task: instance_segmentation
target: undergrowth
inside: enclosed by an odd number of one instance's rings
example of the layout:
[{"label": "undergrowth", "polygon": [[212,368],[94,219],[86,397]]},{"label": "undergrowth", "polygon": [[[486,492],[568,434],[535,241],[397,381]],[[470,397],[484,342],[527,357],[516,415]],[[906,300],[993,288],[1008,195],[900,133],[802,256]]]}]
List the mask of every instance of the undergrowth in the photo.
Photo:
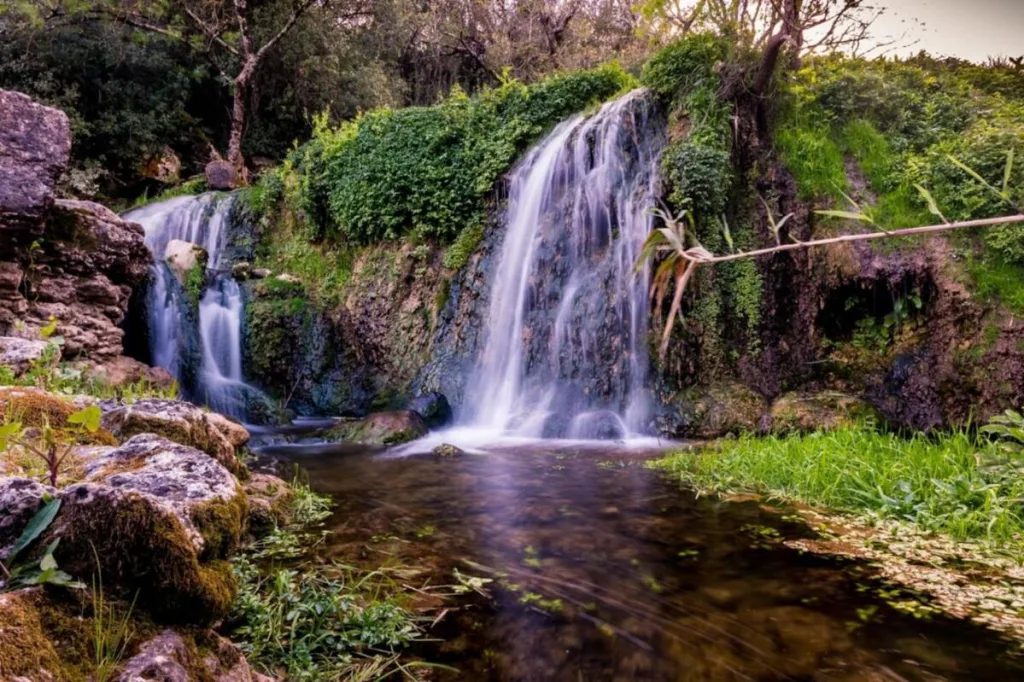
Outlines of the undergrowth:
[{"label": "undergrowth", "polygon": [[981,539],[1020,551],[1024,546],[1024,477],[1011,466],[985,467],[985,462],[999,458],[997,446],[961,431],[929,437],[918,433],[908,438],[859,425],[826,432],[761,437],[747,435],[693,452],[679,452],[654,464],[689,485],[708,493],[752,492],[851,513],[867,513],[909,521],[927,530],[947,534],[957,539]]}]

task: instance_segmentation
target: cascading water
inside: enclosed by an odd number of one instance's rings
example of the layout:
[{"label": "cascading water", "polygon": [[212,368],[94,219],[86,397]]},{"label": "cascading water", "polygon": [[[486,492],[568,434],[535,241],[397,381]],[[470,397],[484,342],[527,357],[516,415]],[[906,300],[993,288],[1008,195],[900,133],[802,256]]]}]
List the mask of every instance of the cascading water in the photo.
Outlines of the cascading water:
[{"label": "cascading water", "polygon": [[664,129],[647,91],[637,90],[603,106],[595,115],[565,121],[532,150],[512,174],[504,239],[492,285],[484,346],[469,385],[459,423],[483,431],[529,437],[620,438],[644,432],[648,415],[647,368],[648,272],[635,272],[638,258],[652,225],[648,210],[654,201],[658,155],[664,143]]},{"label": "cascading water", "polygon": [[[225,224],[234,199],[215,194],[205,194],[158,202],[127,213],[124,218],[141,224],[145,231],[145,243],[154,256],[147,305],[151,362],[167,369],[185,386],[189,386],[194,398],[221,412],[244,418],[249,394],[258,392],[243,382],[241,332],[243,305],[242,292],[222,261],[226,240]],[[165,261],[168,244],[174,239],[202,246],[208,255],[206,285],[198,305],[198,339],[191,339],[184,288]],[[190,347],[195,347],[199,366],[193,378],[187,367],[186,354]]]}]

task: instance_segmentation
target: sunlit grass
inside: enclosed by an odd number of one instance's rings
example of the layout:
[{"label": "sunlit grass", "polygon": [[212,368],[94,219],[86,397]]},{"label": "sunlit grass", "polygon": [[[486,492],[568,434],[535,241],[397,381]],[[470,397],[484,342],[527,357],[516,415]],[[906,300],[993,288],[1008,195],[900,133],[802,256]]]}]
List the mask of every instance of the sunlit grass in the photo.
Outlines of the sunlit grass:
[{"label": "sunlit grass", "polygon": [[748,435],[697,451],[675,453],[654,464],[701,491],[717,493],[749,491],[846,512],[866,512],[911,521],[926,529],[961,539],[984,539],[997,544],[1021,546],[1024,525],[1024,477],[1010,468],[984,469],[978,462],[995,456],[995,446],[962,432],[931,437],[920,434],[907,438],[861,426],[803,435],[757,437]]}]

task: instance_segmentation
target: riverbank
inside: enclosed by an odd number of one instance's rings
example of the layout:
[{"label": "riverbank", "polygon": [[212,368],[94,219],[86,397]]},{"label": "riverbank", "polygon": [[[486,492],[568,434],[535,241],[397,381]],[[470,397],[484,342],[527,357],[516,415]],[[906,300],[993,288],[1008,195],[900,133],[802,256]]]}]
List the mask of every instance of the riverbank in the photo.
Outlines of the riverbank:
[{"label": "riverbank", "polygon": [[847,556],[868,560],[885,578],[902,587],[922,593],[924,599],[893,596],[894,605],[922,618],[939,611],[990,626],[1024,645],[1024,483],[1011,453],[1001,444],[961,432],[903,437],[863,425],[838,428],[834,431],[761,437],[748,435],[669,455],[651,464],[692,490],[729,499],[754,495],[765,504],[794,503],[796,515],[815,531],[816,537],[785,540],[787,546],[814,554]]}]

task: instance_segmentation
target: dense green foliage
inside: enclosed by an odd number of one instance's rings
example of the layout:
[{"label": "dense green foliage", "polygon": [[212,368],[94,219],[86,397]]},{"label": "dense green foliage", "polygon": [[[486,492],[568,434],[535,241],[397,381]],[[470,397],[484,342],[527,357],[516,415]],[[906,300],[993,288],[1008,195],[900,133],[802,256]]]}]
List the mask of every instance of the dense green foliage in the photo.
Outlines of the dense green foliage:
[{"label": "dense green foliage", "polygon": [[556,76],[529,87],[512,80],[471,98],[456,89],[440,106],[375,111],[334,129],[321,120],[311,141],[293,155],[295,167],[302,176],[301,202],[316,238],[329,237],[364,244],[398,237],[413,232],[425,238],[451,241],[465,227],[482,223],[488,194],[522,151],[548,129],[565,118],[630,86],[630,76],[614,65],[594,70]]},{"label": "dense green foliage", "polygon": [[1019,545],[1024,527],[1024,513],[1020,501],[1024,493],[1024,481],[1013,467],[1000,466],[984,467],[982,462],[1001,459],[996,446],[961,432],[928,438],[922,434],[907,438],[861,426],[803,435],[759,437],[748,435],[698,451],[678,453],[660,461],[658,465],[699,489],[717,492],[752,491],[848,512],[871,513],[914,522],[924,528],[962,539],[984,539],[1000,544]]},{"label": "dense green foliage", "polygon": [[705,88],[718,89],[718,78],[713,70],[716,63],[724,59],[726,55],[725,45],[722,39],[710,33],[704,33],[691,36],[673,43],[658,52],[643,66],[641,80],[645,86],[651,89],[662,101],[671,102],[678,98],[685,98],[694,90]]}]

